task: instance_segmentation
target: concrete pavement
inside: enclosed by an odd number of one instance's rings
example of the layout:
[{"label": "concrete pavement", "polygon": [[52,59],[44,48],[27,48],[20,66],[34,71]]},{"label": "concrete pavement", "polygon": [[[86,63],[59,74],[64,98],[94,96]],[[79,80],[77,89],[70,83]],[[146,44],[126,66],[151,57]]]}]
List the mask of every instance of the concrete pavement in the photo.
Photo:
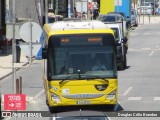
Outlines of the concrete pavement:
[{"label": "concrete pavement", "polygon": [[[1,80],[11,74],[12,74],[12,67],[11,69],[12,65],[12,54],[11,53],[6,55],[4,54],[0,54],[0,80]],[[19,67],[24,65],[27,64],[27,60],[28,61],[23,52],[21,52],[21,54],[20,63],[15,63],[14,66]]]}]

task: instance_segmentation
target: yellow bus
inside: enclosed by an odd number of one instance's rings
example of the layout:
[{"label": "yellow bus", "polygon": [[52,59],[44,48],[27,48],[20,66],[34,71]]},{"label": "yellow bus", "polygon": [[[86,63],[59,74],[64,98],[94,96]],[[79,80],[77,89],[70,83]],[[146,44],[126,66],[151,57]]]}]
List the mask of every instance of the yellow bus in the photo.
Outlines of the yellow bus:
[{"label": "yellow bus", "polygon": [[[46,98],[46,102],[51,112],[56,111],[60,107],[70,106],[103,105],[113,105],[117,104],[117,89],[118,85],[117,78],[116,55],[116,45],[113,32],[112,30],[106,27],[104,23],[94,20],[96,21],[61,21],[50,24],[44,24],[44,40],[42,52],[42,57],[44,60],[44,65],[43,76]],[[102,63],[96,67],[94,66],[97,59]]]}]

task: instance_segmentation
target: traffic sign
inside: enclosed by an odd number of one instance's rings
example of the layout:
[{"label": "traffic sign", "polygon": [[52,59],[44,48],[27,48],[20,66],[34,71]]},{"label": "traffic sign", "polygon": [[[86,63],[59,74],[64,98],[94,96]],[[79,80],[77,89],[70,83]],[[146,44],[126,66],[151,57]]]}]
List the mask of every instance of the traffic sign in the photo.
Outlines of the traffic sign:
[{"label": "traffic sign", "polygon": [[[31,21],[27,22],[26,22],[21,25],[19,29],[19,35],[25,42],[39,42],[40,37],[42,33],[42,29],[40,25],[38,23]],[[31,40],[32,38],[32,41]]]},{"label": "traffic sign", "polygon": [[26,95],[24,94],[5,94],[4,97],[4,110],[26,110]]}]

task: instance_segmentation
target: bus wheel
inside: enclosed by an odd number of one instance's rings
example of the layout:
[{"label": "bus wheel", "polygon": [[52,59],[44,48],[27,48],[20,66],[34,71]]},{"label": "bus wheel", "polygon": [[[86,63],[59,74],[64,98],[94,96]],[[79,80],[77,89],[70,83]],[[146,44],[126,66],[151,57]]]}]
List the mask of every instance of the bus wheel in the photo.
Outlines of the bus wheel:
[{"label": "bus wheel", "polygon": [[52,107],[48,106],[50,113],[60,112],[59,111],[57,107]]},{"label": "bus wheel", "polygon": [[115,111],[115,106],[117,105],[109,105],[109,108],[113,111]]}]

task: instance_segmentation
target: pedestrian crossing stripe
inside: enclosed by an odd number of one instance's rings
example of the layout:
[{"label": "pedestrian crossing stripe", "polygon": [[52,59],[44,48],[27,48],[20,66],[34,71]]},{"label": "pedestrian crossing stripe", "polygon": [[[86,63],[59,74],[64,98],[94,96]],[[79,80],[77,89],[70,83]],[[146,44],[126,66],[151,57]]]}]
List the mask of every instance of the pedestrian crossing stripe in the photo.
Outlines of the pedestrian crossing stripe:
[{"label": "pedestrian crossing stripe", "polygon": [[160,97],[154,97],[154,100],[158,100],[156,101],[160,100]]},{"label": "pedestrian crossing stripe", "polygon": [[143,98],[141,97],[129,97],[128,100],[141,100]]}]

